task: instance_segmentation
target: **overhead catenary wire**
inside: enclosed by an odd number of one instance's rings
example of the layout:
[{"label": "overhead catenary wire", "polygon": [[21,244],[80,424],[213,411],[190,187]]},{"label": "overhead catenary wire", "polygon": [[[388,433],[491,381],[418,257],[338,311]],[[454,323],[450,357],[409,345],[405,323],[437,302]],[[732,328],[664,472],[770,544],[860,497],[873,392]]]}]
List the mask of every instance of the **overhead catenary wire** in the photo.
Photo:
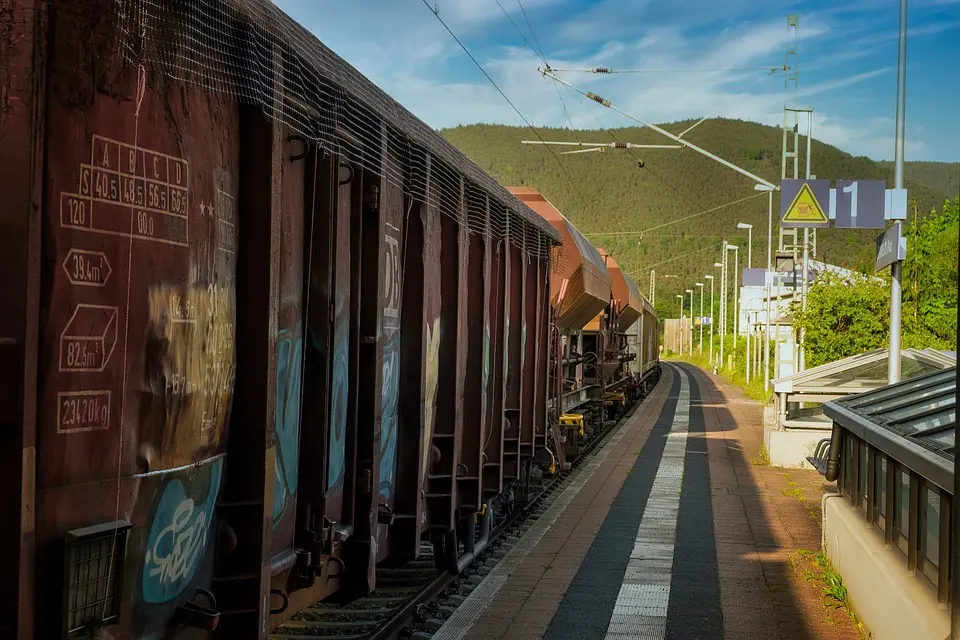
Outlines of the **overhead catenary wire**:
[{"label": "overhead catenary wire", "polygon": [[529,30],[535,42],[540,53],[540,57],[543,59],[545,64],[549,66],[542,48],[534,30],[533,29],[526,11],[521,0],[517,0],[517,3],[520,9]]},{"label": "overhead catenary wire", "polygon": [[703,215],[728,207],[748,201],[752,199],[767,195],[767,192],[760,192],[743,198],[707,209],[643,230],[606,232],[584,232],[583,235],[589,237],[610,237],[643,235],[644,234]]},{"label": "overhead catenary wire", "polygon": [[543,75],[551,77],[587,98],[637,123],[642,126],[647,127],[673,140],[678,143],[703,155],[749,178],[755,182],[775,190],[779,190],[779,186],[736,165],[656,125],[642,120],[613,105],[610,101],[592,92],[585,91],[559,78],[550,70],[542,70]]},{"label": "overhead catenary wire", "polygon": [[[538,57],[541,59],[546,67],[550,66],[540,45],[535,33],[532,28],[521,3],[517,0],[532,35],[537,44],[536,48],[532,45],[523,32],[504,7],[500,0],[495,0],[499,8],[520,36],[529,49]],[[579,141],[579,135],[576,131],[564,100],[560,92],[559,83],[554,80],[553,84],[559,98],[563,112],[571,130],[575,132]]]},{"label": "overhead catenary wire", "polygon": [[502,12],[520,36],[524,42],[538,58],[543,61],[545,66],[549,67],[548,63],[541,51],[540,51],[530,43],[526,36],[503,5],[500,0],[494,0]]},{"label": "overhead catenary wire", "polygon": [[[584,112],[594,118],[602,130],[608,134],[613,140],[617,148],[625,149],[630,156],[639,168],[645,169],[653,177],[692,204],[698,206],[700,204],[685,194],[655,171],[649,168],[644,161],[636,156],[631,150],[629,143],[624,143],[608,128],[603,123],[595,113],[584,108]],[[581,106],[584,106],[582,92],[576,92],[572,86],[563,83],[580,98]],[[681,137],[706,119],[702,118],[694,125],[678,135]],[[670,148],[675,145],[669,145]]]},{"label": "overhead catenary wire", "polygon": [[[551,68],[525,10],[521,0],[517,1],[531,35],[537,45],[534,47],[503,5],[500,0],[495,0],[499,8],[520,36],[523,41],[532,52],[542,60],[547,69]],[[530,124],[496,84],[439,16],[438,12],[431,10],[441,23],[458,43],[500,93],[534,132],[540,142],[549,147],[534,127]],[[595,114],[584,109],[588,113],[596,120],[601,129],[609,135],[619,147],[625,149],[639,167],[645,168],[645,163],[633,153],[628,145],[620,141],[615,134],[606,127]],[[565,116],[572,131],[577,132],[559,88],[562,83],[577,94],[575,88],[551,76],[554,81],[554,85]],[[689,202],[696,205],[700,205],[652,169],[648,169],[650,175]],[[572,177],[560,161],[558,155],[550,150],[553,155],[577,191],[580,198],[586,206],[586,199],[573,182]],[[690,128],[679,135],[681,136],[694,127]],[[427,1],[423,0],[425,4],[429,7]],[[575,134],[580,142],[579,134]]]},{"label": "overhead catenary wire", "polygon": [[[438,11],[426,0],[420,0],[424,4],[461,48],[464,52],[503,98],[517,114],[526,125],[536,136],[539,140],[544,141],[540,133],[522,113],[487,72],[475,57],[440,16]],[[590,209],[586,199],[556,153],[548,147],[555,160],[568,179],[582,202],[585,209]]]},{"label": "overhead catenary wire", "polygon": [[636,271],[628,273],[631,277],[636,277],[643,274],[648,270],[668,263],[695,255],[711,249],[716,250],[720,249],[722,245],[718,244],[700,248],[688,253],[673,257],[659,262],[644,266]]},{"label": "overhead catenary wire", "polygon": [[778,72],[791,70],[789,66],[785,65],[770,67],[694,68],[650,68],[628,69],[616,69],[602,66],[586,68],[574,68],[566,69],[547,66],[546,71],[569,73],[589,73],[605,75],[651,73],[681,73],[685,72],[698,73],[738,72],[761,71],[767,71],[772,75]]}]

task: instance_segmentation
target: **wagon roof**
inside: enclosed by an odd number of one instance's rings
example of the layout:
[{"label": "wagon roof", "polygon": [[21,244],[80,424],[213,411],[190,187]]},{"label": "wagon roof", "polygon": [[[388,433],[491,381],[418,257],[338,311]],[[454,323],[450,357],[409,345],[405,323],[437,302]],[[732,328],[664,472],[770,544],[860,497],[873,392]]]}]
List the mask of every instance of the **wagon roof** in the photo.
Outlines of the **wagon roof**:
[{"label": "wagon roof", "polygon": [[[285,90],[296,94],[294,99],[279,109],[303,110],[291,124],[302,124],[319,117],[308,110],[318,110],[332,87],[350,96],[373,116],[440,160],[482,189],[509,211],[556,244],[561,244],[560,236],[552,225],[527,207],[459,150],[326,46],[314,35],[269,0],[222,0],[218,3],[200,3],[195,0],[186,8],[166,10],[176,14],[174,19],[188,21],[195,33],[187,48],[194,59],[202,56],[206,62],[185,59],[177,61],[200,75],[211,75],[209,69],[224,70],[218,82],[227,84],[240,95],[261,103],[270,116],[281,117],[265,90],[264,73],[270,65],[265,55],[269,48],[262,46],[267,42],[284,53],[285,74],[294,73],[296,77],[285,83]],[[323,126],[328,126],[333,118],[353,116],[335,113],[332,117],[325,114],[319,116]],[[246,33],[230,28],[230,22],[241,23]],[[310,131],[298,131],[304,135],[311,135]],[[198,43],[195,38],[199,35],[203,41]],[[334,102],[333,111],[341,106]]]}]

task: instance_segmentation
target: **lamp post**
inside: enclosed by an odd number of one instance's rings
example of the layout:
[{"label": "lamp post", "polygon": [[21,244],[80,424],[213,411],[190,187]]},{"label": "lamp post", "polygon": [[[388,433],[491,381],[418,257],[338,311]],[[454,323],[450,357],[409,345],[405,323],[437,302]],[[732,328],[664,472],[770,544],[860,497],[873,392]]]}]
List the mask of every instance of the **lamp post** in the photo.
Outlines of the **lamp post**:
[{"label": "lamp post", "polygon": [[[686,289],[684,292],[690,294],[690,301],[691,319],[692,321],[693,299],[693,291],[690,289]],[[691,324],[691,334],[688,346],[688,355],[692,356],[692,322]]]},{"label": "lamp post", "polygon": [[719,364],[718,369],[722,369],[722,365],[724,357],[724,352],[726,329],[726,298],[727,276],[727,241],[723,240],[722,260],[719,264],[721,271],[720,312],[720,323],[719,332],[721,339],[719,353]]},{"label": "lamp post", "polygon": [[700,319],[699,342],[698,354],[702,357],[703,320],[704,284],[703,282],[698,282],[694,285],[700,288],[700,310],[699,315]]},{"label": "lamp post", "polygon": [[766,313],[763,345],[764,351],[763,365],[764,369],[764,378],[765,392],[769,387],[769,378],[770,374],[769,363],[770,316],[770,298],[771,294],[769,286],[767,282],[768,275],[772,270],[772,242],[773,210],[772,197],[774,189],[765,184],[755,184],[754,189],[758,191],[768,191],[768,223],[767,246],[767,262],[764,280],[764,285],[767,293],[766,298]]},{"label": "lamp post", "polygon": [[[746,335],[746,356],[745,360],[746,372],[746,382],[749,383],[750,379],[750,367],[752,363],[750,345],[750,338],[751,338],[749,322],[749,314],[747,314],[748,328]],[[752,229],[753,225],[748,223],[737,223],[737,229],[746,229],[748,232],[748,269],[752,267]],[[739,309],[737,309],[737,316],[739,321]],[[737,291],[740,289],[738,285]]]},{"label": "lamp post", "polygon": [[683,351],[683,294],[676,294],[676,296],[680,301],[679,328],[679,354],[682,355]]},{"label": "lamp post", "polygon": [[[713,363],[713,342],[714,320],[714,276],[709,274],[704,277],[710,281],[711,292],[710,315],[711,319],[710,330],[710,343],[709,356],[711,364]],[[715,267],[719,265],[716,262]]]},{"label": "lamp post", "polygon": [[746,223],[738,223],[737,228],[740,229],[748,229],[748,268],[752,268],[752,224]]},{"label": "lamp post", "polygon": [[[733,286],[733,301],[734,305],[733,324],[734,347],[738,336],[739,324],[738,295],[738,290],[739,280],[738,276],[739,268],[739,246],[735,245],[728,245],[727,250],[733,250],[735,255],[734,264],[734,273],[732,274]],[[735,356],[735,351],[733,355]]]},{"label": "lamp post", "polygon": [[[731,354],[735,361],[737,336],[737,305],[736,290],[734,287],[734,302],[733,343],[733,352]],[[725,247],[726,250],[724,256],[726,262],[727,256],[726,251],[734,251],[736,258],[734,272],[738,269],[738,255],[739,248],[737,245],[727,244]],[[725,299],[724,320],[724,334],[726,334],[727,322],[726,300]],[[731,271],[728,265],[724,279],[724,286],[726,286],[726,282]],[[723,351],[721,347],[721,361],[723,357]],[[736,276],[734,275],[734,284],[736,281]]]}]

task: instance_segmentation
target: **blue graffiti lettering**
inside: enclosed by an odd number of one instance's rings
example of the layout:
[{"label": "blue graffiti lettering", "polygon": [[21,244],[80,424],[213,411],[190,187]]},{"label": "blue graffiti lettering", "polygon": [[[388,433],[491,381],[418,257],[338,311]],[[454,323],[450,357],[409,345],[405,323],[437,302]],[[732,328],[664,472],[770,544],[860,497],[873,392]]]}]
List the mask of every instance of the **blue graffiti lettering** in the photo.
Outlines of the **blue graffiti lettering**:
[{"label": "blue graffiti lettering", "polygon": [[398,421],[397,416],[397,409],[399,390],[399,332],[394,331],[390,339],[384,347],[382,358],[381,433],[381,440],[379,483],[380,497],[387,501],[392,497],[395,483]]},{"label": "blue graffiti lettering", "polygon": [[526,365],[525,358],[525,349],[527,334],[527,327],[525,323],[521,330],[521,365],[520,367],[522,371]]},{"label": "blue graffiti lettering", "polygon": [[[180,478],[173,478],[166,486],[154,513],[150,533],[148,537],[142,570],[141,587],[144,601],[154,604],[170,601],[180,595],[193,580],[200,564],[207,551],[215,501],[219,491],[222,467],[222,457],[208,464],[209,479],[206,496],[202,504],[196,504],[193,498],[189,497]],[[197,475],[205,471],[188,471],[192,475]]]},{"label": "blue graffiti lettering", "polygon": [[334,332],[331,410],[330,441],[328,460],[328,491],[341,484],[345,463],[345,438],[347,418],[349,359],[349,330],[348,317],[345,313],[337,316]]},{"label": "blue graffiti lettering", "polygon": [[275,523],[283,513],[289,497],[296,493],[298,478],[300,400],[302,380],[302,333],[299,323],[294,327],[279,330],[276,346],[277,352],[277,395],[275,416],[277,439],[277,452],[273,516]]}]

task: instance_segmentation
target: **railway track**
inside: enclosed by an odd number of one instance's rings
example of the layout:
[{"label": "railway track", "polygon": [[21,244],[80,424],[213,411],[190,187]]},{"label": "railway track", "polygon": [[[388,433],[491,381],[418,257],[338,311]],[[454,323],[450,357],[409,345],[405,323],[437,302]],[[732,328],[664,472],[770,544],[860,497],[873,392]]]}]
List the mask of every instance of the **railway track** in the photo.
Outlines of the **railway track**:
[{"label": "railway track", "polygon": [[617,420],[606,422],[600,434],[593,438],[568,471],[558,474],[533,501],[515,511],[490,534],[491,540],[486,550],[462,573],[456,575],[437,569],[431,545],[423,545],[420,558],[398,567],[377,567],[376,591],[349,604],[317,603],[293,616],[270,635],[270,640],[386,640],[396,638],[403,640],[428,640],[469,594],[550,506],[555,498],[569,483],[575,470],[588,461],[614,430],[633,415],[643,404],[642,398]]}]

